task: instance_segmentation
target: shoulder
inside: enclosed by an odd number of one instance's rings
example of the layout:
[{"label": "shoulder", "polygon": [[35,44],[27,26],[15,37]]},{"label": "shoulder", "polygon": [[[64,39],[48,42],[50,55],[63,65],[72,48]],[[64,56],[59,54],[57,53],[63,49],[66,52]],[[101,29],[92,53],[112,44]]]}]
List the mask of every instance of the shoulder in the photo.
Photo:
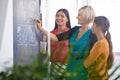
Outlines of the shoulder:
[{"label": "shoulder", "polygon": [[72,28],[78,29],[82,27],[83,26],[75,26]]},{"label": "shoulder", "polygon": [[96,45],[96,46],[105,48],[106,46],[107,44],[108,46],[108,43],[106,39],[101,39],[103,40],[99,40],[95,43]]},{"label": "shoulder", "polygon": [[105,47],[109,45],[107,40],[105,38],[103,39],[98,41],[98,42],[100,46],[104,46]]},{"label": "shoulder", "polygon": [[49,32],[56,34],[54,33],[57,33],[57,29],[55,29]]},{"label": "shoulder", "polygon": [[81,26],[75,26],[73,27],[69,30],[73,31],[77,30],[81,28]]}]

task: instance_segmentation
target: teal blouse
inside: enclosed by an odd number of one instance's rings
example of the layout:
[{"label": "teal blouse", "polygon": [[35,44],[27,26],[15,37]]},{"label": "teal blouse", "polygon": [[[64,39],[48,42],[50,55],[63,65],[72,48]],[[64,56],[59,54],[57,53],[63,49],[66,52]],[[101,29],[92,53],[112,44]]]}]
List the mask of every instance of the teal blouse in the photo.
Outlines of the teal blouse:
[{"label": "teal blouse", "polygon": [[77,35],[79,31],[79,30],[80,29],[76,30],[76,32],[74,32],[70,39],[70,49],[69,54],[70,54],[68,58],[68,65],[66,75],[66,80],[88,80],[88,73],[84,66],[83,65],[83,61],[85,57],[89,54],[88,45],[90,39],[89,38],[92,31],[90,28],[87,32],[86,31],[84,35],[83,33],[83,36],[78,40],[76,40]]},{"label": "teal blouse", "polygon": [[90,29],[84,33],[80,39],[78,40],[76,40],[76,38],[80,28],[82,27],[78,26],[80,27],[77,26],[73,28],[66,32],[62,33],[58,35],[57,36],[58,40],[60,41],[68,39],[69,41],[69,48],[70,46],[69,51],[68,60],[67,69],[65,75],[65,80],[88,80],[88,73],[86,68],[84,67],[83,62],[85,57],[89,55],[89,50],[94,44],[97,40],[96,36],[93,34],[92,33],[92,29]]}]

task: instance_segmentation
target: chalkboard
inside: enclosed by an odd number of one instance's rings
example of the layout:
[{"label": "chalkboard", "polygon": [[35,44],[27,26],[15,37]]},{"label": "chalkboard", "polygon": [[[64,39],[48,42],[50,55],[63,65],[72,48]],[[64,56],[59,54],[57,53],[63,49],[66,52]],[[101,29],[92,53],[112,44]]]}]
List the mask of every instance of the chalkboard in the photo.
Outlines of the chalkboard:
[{"label": "chalkboard", "polygon": [[33,57],[37,57],[39,52],[40,52],[40,42],[42,39],[43,35],[36,27],[35,23],[33,21],[34,18],[37,17],[41,19],[40,5],[41,1],[39,0],[13,0],[13,40],[14,46],[13,50],[14,54],[14,63],[17,64],[25,64],[30,63],[32,59],[31,60],[31,56]]}]

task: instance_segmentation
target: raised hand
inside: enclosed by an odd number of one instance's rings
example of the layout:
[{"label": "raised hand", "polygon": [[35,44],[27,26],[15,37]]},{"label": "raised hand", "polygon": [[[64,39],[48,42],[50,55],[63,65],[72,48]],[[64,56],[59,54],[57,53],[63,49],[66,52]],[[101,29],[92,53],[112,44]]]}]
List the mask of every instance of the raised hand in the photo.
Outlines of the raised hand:
[{"label": "raised hand", "polygon": [[41,28],[42,27],[41,23],[42,24],[41,20],[39,18],[35,18],[34,21],[37,25],[38,28]]}]

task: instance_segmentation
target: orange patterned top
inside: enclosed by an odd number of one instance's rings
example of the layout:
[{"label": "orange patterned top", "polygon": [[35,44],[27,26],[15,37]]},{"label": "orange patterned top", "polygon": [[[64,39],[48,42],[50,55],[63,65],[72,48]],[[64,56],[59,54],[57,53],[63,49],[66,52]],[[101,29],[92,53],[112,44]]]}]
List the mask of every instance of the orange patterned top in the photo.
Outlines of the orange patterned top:
[{"label": "orange patterned top", "polygon": [[89,74],[89,80],[107,80],[108,78],[107,65],[107,61],[109,54],[109,45],[106,39],[105,38],[101,40],[98,40],[94,45],[90,52],[89,56],[85,59],[84,64],[85,67],[88,68]]}]

